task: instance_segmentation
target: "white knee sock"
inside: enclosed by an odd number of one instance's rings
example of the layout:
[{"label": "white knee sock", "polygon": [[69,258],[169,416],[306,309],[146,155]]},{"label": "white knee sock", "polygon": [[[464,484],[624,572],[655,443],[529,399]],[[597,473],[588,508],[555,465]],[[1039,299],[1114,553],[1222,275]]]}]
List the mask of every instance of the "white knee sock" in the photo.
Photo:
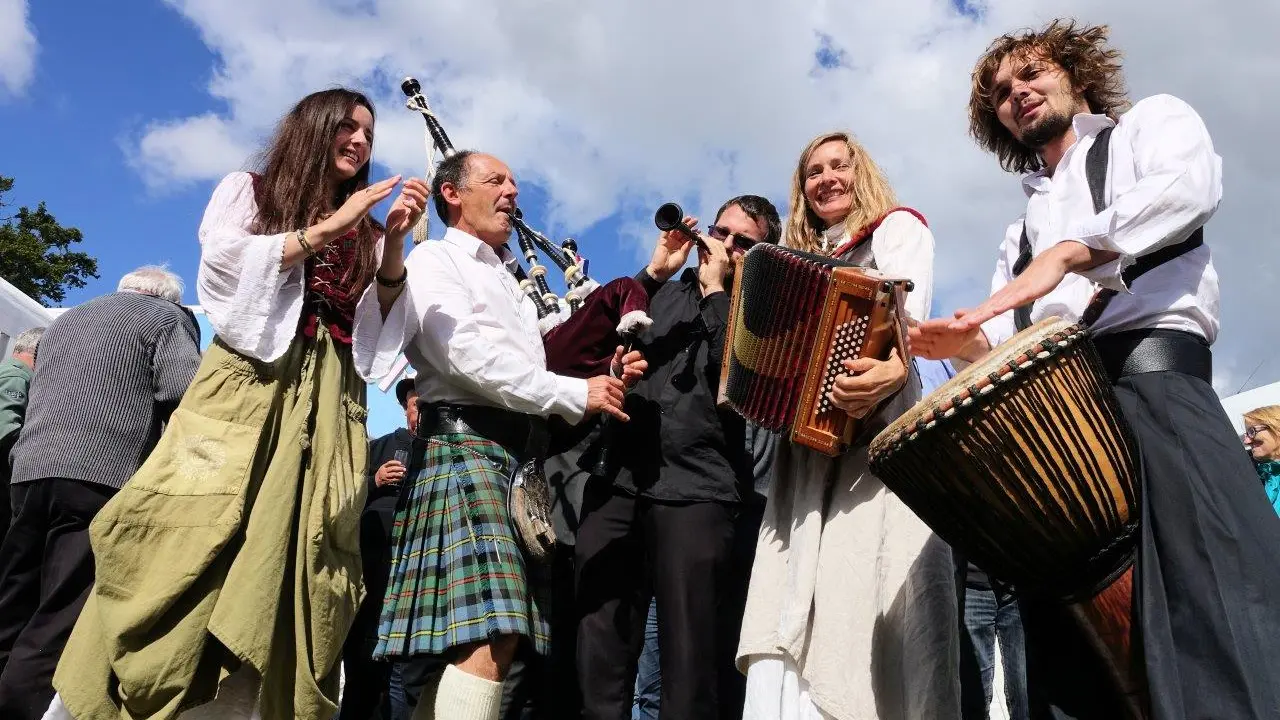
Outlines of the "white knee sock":
[{"label": "white knee sock", "polygon": [[497,720],[500,708],[502,693],[502,683],[492,681],[469,674],[451,665],[446,667],[440,680],[434,704],[436,720]]}]

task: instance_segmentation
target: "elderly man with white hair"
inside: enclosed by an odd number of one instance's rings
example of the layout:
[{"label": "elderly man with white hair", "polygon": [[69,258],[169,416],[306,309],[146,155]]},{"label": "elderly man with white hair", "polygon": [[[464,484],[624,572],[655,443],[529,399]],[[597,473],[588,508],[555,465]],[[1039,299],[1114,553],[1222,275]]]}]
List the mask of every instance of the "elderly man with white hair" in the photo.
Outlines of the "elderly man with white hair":
[{"label": "elderly man with white hair", "polygon": [[116,291],[66,311],[54,321],[41,338],[24,425],[12,452],[12,524],[0,547],[0,717],[13,720],[41,717],[54,695],[52,678],[60,655],[94,580],[94,562],[89,539],[89,525],[98,511],[138,469],[156,443],[163,425],[193,378],[201,359],[194,316],[181,306],[182,280],[162,267],[144,267],[125,275]]},{"label": "elderly man with white hair", "polygon": [[0,363],[0,541],[7,532],[11,514],[9,494],[10,462],[10,451],[16,441],[24,420],[30,382],[35,360],[36,348],[45,327],[27,329],[16,336],[11,357]]}]

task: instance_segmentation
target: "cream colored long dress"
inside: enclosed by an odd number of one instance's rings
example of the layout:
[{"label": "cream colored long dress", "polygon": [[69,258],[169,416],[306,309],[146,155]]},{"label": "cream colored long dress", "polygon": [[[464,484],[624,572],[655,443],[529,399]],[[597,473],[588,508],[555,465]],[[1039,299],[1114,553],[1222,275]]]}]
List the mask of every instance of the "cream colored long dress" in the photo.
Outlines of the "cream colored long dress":
[{"label": "cream colored long dress", "polygon": [[[866,444],[872,429],[858,446],[839,458],[830,458],[785,442],[778,452],[775,478],[758,541],[738,653],[738,665],[747,675],[746,720],[947,720],[960,717],[958,608],[955,575],[950,549],[868,470]],[[927,318],[931,293],[933,240],[927,228],[910,213],[898,212],[889,215],[872,236],[844,258],[914,280],[916,289],[908,298],[907,310],[915,319]],[[920,399],[920,382],[913,369],[903,390],[882,409],[873,424],[883,427]],[[833,232],[830,246],[838,246],[840,237]]]}]

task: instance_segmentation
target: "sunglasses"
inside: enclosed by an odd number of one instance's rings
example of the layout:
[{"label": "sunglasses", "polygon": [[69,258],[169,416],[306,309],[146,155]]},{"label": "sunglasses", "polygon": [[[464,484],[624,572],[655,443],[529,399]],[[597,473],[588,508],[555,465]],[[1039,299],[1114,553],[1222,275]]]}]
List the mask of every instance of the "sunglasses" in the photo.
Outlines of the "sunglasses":
[{"label": "sunglasses", "polygon": [[732,237],[735,248],[739,248],[744,251],[761,241],[750,237],[741,233],[732,232],[723,226],[715,225],[709,225],[707,228],[708,235],[713,238],[722,242],[728,242]]}]

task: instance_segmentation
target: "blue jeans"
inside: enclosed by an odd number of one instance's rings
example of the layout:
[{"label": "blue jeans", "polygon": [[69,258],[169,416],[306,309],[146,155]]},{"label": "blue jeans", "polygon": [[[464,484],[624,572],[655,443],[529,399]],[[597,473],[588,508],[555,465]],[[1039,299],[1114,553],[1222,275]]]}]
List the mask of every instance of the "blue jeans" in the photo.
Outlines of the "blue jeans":
[{"label": "blue jeans", "polygon": [[660,659],[658,643],[656,602],[651,600],[645,628],[643,649],[638,661],[635,694],[632,710],[632,720],[658,720],[661,691],[661,680]]},{"label": "blue jeans", "polygon": [[413,710],[408,704],[406,696],[403,674],[403,662],[393,662],[389,682],[389,700],[391,712],[391,720],[411,720]]},{"label": "blue jeans", "polygon": [[961,640],[961,682],[963,717],[967,720],[987,720],[993,694],[995,648],[998,639],[1003,669],[1005,697],[1011,720],[1028,720],[1029,714],[1026,689],[1025,642],[1017,600],[1007,593],[998,597],[994,590],[966,587],[964,605],[964,630]]}]

